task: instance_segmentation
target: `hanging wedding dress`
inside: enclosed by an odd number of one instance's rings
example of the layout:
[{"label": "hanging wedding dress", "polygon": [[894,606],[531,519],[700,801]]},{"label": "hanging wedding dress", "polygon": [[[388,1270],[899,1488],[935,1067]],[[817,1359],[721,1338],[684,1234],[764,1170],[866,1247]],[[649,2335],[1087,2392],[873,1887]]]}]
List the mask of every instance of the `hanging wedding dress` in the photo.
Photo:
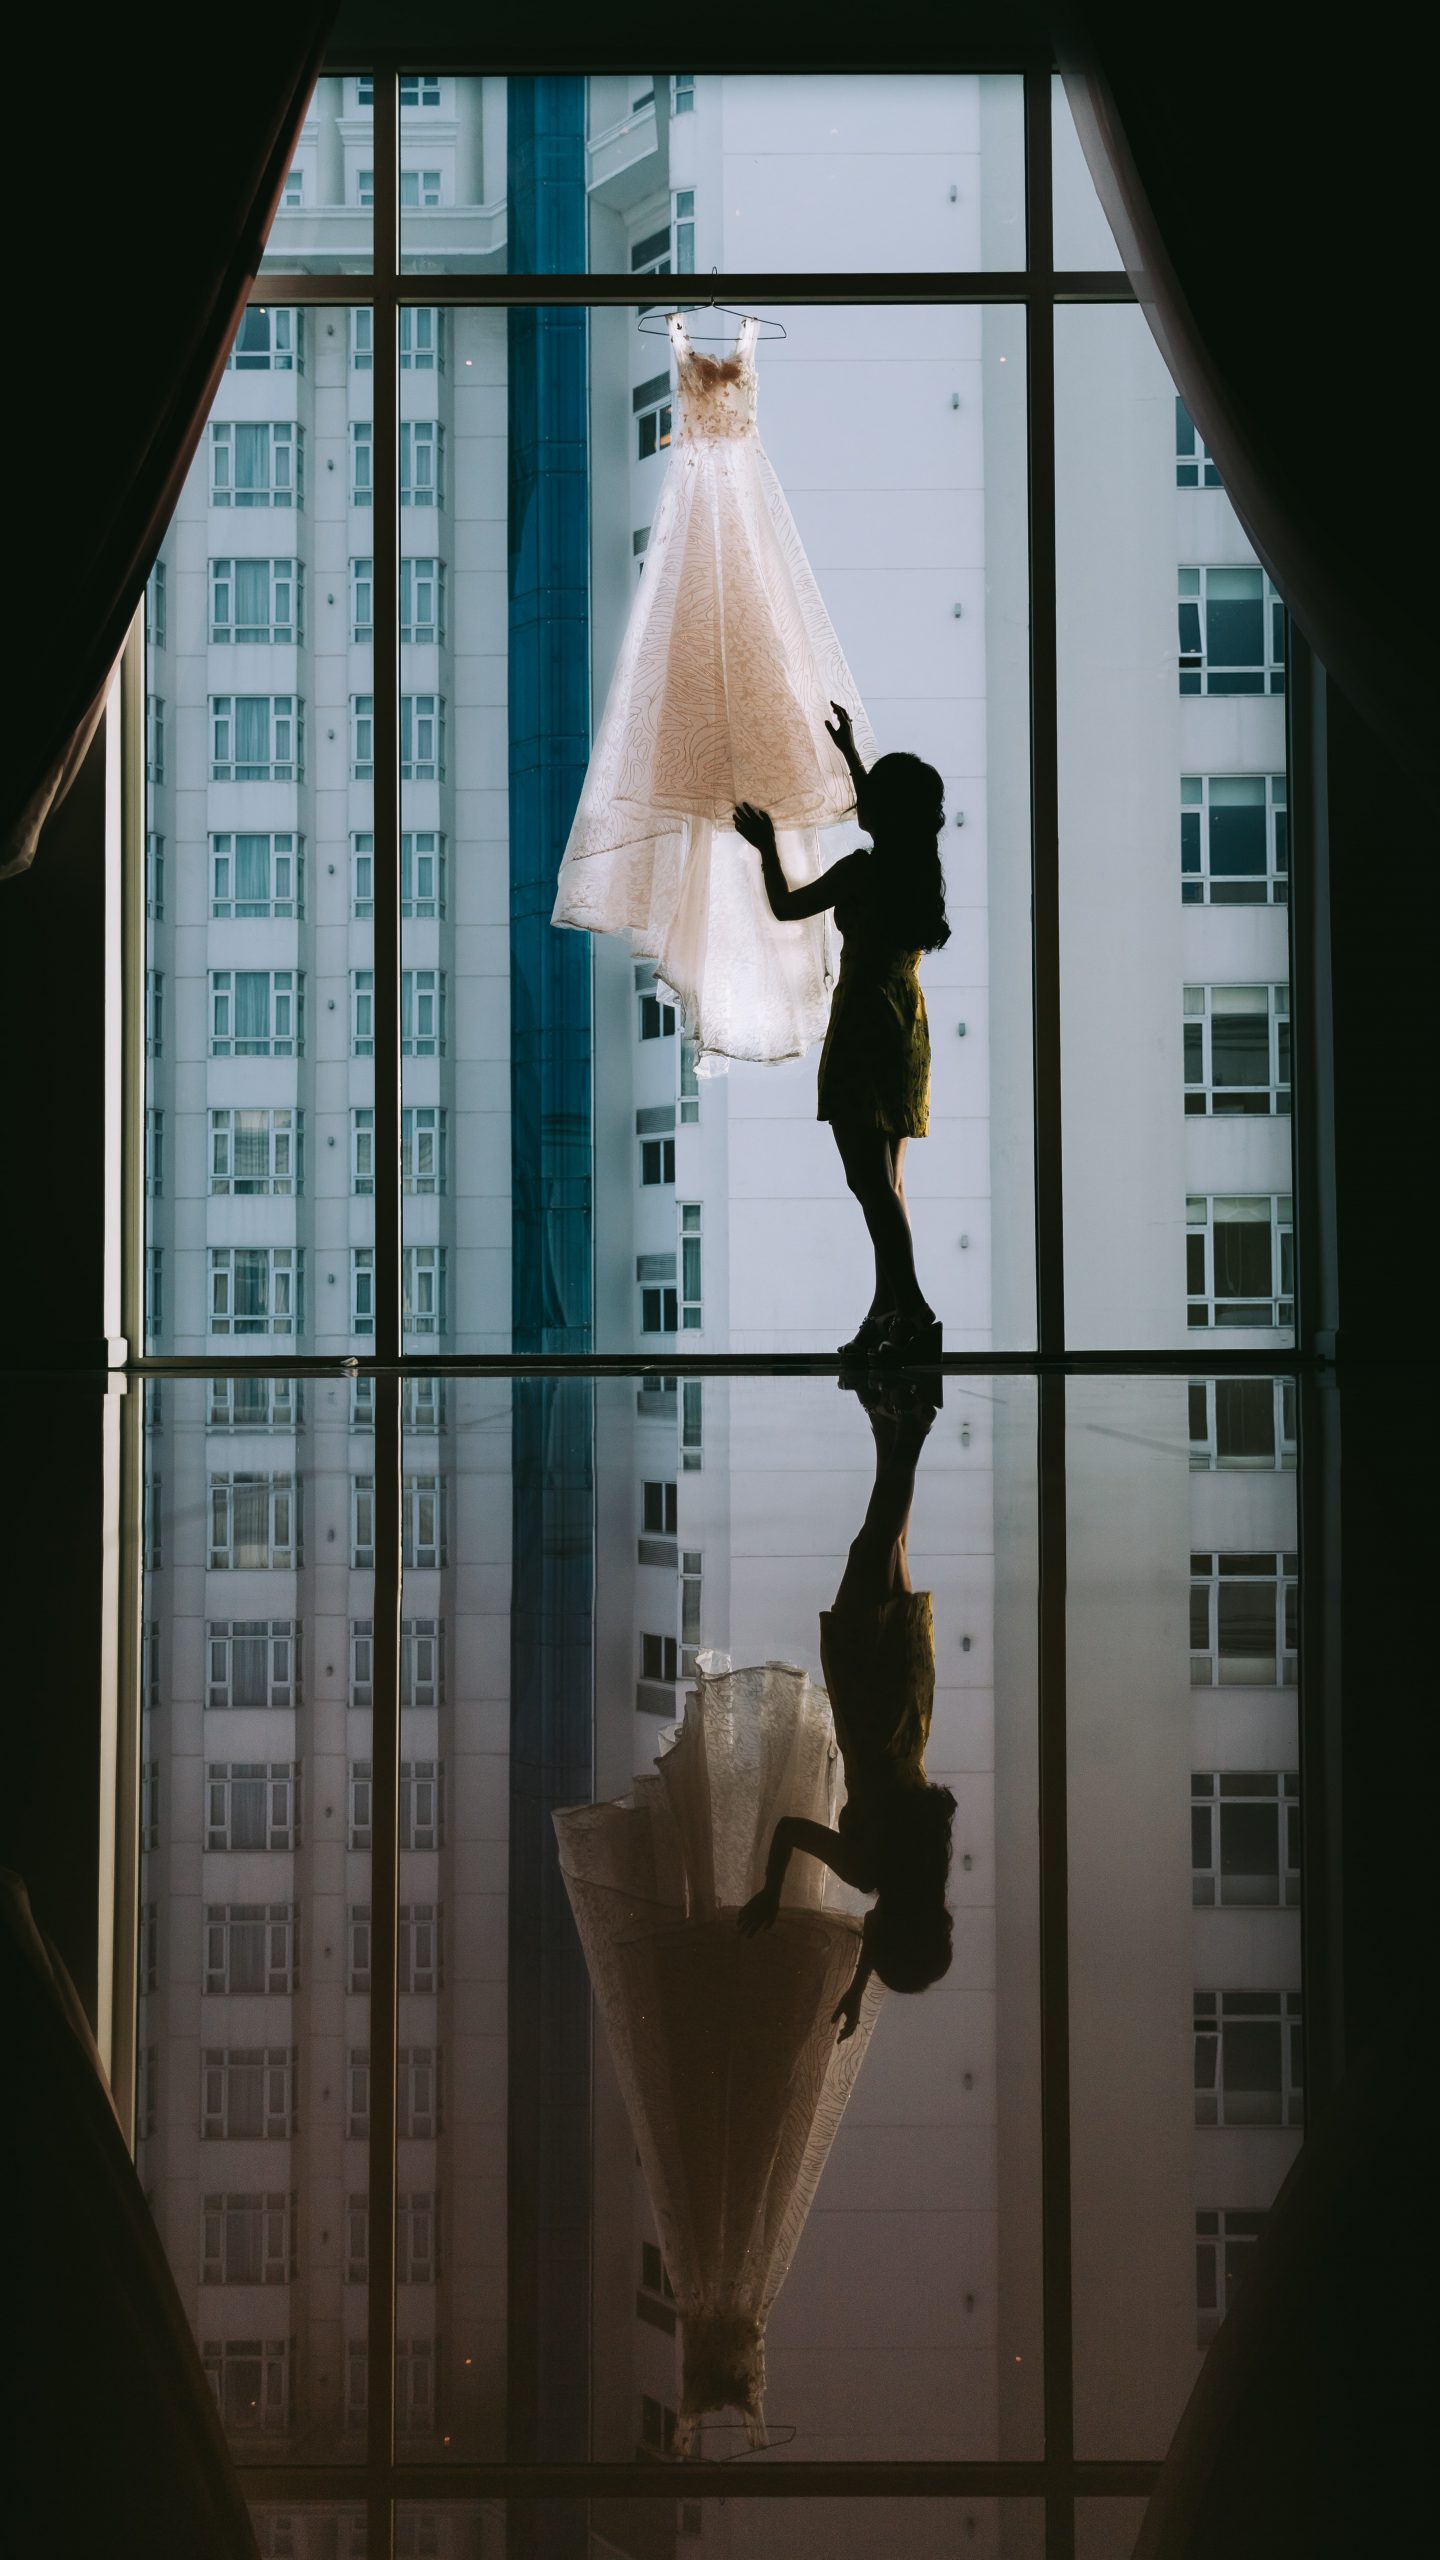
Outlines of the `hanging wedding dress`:
[{"label": "hanging wedding dress", "polygon": [[555,1813],[561,1866],[646,2181],[682,2326],[683,2376],[676,2451],[690,2451],[703,2413],[733,2406],[743,2412],[751,2445],[764,2445],[765,2322],[792,2258],[878,2013],[879,1991],[868,1990],[854,2036],[840,2044],[832,2015],[860,1957],[862,1901],[811,1856],[791,1857],[774,1928],[750,1938],[738,1932],[735,1913],[761,1886],[775,1824],[782,1813],[834,1824],[838,1763],[827,1696],[803,1672],[779,1663],[731,1671],[719,1655],[702,1655],[682,1723],[626,1798]]},{"label": "hanging wedding dress", "polygon": [[802,1054],[826,1029],[836,946],[829,914],[785,924],[770,915],[758,859],[729,824],[735,804],[745,799],[772,814],[789,885],[804,885],[823,867],[818,831],[844,819],[855,807],[850,773],[824,728],[833,701],[851,710],[860,758],[870,764],[876,745],[786,501],[757,433],[756,321],[747,317],[727,359],[694,348],[677,313],[668,322],[678,379],[678,427],[632,610],[559,875],[553,923],[627,936],[675,996],[701,1056],[772,1061]]}]

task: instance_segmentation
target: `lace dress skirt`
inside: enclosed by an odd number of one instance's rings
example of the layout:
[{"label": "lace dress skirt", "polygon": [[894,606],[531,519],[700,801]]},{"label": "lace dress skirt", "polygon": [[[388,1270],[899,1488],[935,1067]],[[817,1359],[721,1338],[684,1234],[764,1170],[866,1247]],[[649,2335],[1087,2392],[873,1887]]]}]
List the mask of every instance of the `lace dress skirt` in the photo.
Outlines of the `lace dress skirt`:
[{"label": "lace dress skirt", "polygon": [[918,976],[920,953],[879,952],[847,938],[819,1066],[817,1116],[824,1121],[880,1128],[894,1135],[924,1137],[928,1130],[931,1054],[926,1007]]}]

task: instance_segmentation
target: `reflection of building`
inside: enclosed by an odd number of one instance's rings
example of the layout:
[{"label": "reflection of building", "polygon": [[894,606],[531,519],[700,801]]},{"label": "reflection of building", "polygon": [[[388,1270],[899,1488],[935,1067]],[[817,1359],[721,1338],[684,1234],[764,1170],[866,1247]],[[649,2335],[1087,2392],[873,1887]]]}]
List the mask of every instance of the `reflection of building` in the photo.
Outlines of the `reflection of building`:
[{"label": "reflection of building", "polygon": [[[160,1348],[258,1358],[367,1348],[373,1327],[371,389],[368,315],[327,308],[250,313],[150,591],[151,1316]],[[164,1530],[148,1612],[156,1634],[144,2167],[224,2408],[270,2454],[358,2451],[364,2399],[362,2225],[369,1443],[363,1389],[166,1389],[150,1466]],[[1174,1344],[1184,1321],[1248,1345],[1289,1321],[1283,706],[1265,586],[1134,312],[1064,315],[1060,370],[1066,856],[1094,889],[1066,919],[1068,1064],[1092,1101],[1068,1128],[1072,1330]],[[1125,2451],[1155,2451],[1293,2139],[1294,1409],[1268,1381],[1150,1387],[1111,1477],[1099,1545],[1071,1552],[1077,2122],[1104,2137],[1077,2190],[1079,2325],[1153,2353],[1099,2368]],[[777,2421],[788,2390],[798,2453],[1038,2450],[1028,1405],[937,1431],[923,1481],[944,1666],[931,1761],[960,1794],[953,1981],[929,2003],[892,2004],[774,2326]],[[913,1191],[953,1343],[1024,1339],[1029,1227],[1022,332],[1004,309],[794,314],[765,365],[761,424],[879,730],[941,765],[956,939],[926,973],[936,1031],[936,1143],[916,1151]],[[507,2417],[507,2179],[515,2158],[507,1839],[548,1781],[513,1766],[508,1400],[415,1386],[406,1461],[400,2416],[409,2442],[500,2453]],[[511,1338],[512,499],[507,325],[503,314],[407,314],[400,342],[407,1351],[507,1349]],[[625,951],[594,952],[595,1340],[601,1348],[827,1347],[868,1295],[853,1209],[814,1123],[811,1067],[698,1082],[661,993]],[[594,1535],[594,1786],[645,1767],[693,1646],[814,1661],[814,1626],[864,1502],[855,1419],[660,1379],[611,1387],[570,1452],[581,1544]],[[585,196],[597,268],[663,274],[989,262],[1006,146],[994,89],[868,82],[863,185],[829,136],[847,84],[806,80],[773,124],[774,82],[590,82]],[[595,2450],[663,2452],[674,2405],[670,2315],[634,2159],[603,2072],[595,2085]],[[662,350],[613,312],[589,333],[590,650],[600,689],[643,556],[671,426]],[[503,263],[512,215],[503,85],[417,75],[404,86],[402,204],[409,245],[483,271]],[[273,253],[282,265],[344,261],[360,239],[371,132],[364,83],[323,83]],[[1126,2033],[1084,2008],[1121,1934],[1151,1912]],[[1077,1484],[1115,1417],[1117,1390],[1076,1390]],[[903,2325],[938,2290],[936,2330],[922,2354]],[[1086,1593],[1112,1595],[1108,1623],[1087,1626]]]}]

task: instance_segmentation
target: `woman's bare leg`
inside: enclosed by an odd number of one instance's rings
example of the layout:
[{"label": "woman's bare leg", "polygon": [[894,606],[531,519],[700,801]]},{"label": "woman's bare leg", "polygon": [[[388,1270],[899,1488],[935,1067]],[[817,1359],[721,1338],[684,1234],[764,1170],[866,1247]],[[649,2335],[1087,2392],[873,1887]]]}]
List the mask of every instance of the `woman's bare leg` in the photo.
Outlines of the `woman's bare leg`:
[{"label": "woman's bare leg", "polygon": [[[893,1285],[882,1261],[878,1248],[873,1248],[874,1262],[874,1290],[865,1321],[887,1319],[897,1311],[899,1302]],[[837,1126],[833,1131],[846,1173],[848,1182],[850,1178],[843,1134]]]},{"label": "woman's bare leg", "polygon": [[925,1319],[932,1314],[916,1277],[912,1234],[903,1187],[903,1139],[897,1140],[884,1130],[835,1124],[835,1134],[849,1186],[861,1205],[875,1255],[878,1287],[881,1273],[891,1294],[890,1305],[898,1314]]}]

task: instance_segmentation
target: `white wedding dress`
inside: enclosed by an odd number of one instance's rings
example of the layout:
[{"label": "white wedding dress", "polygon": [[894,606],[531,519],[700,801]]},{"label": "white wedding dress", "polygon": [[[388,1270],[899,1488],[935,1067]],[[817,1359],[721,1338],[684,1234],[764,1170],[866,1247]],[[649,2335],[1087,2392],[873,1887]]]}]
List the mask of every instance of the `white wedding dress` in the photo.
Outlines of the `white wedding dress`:
[{"label": "white wedding dress", "polygon": [[861,1950],[861,1900],[812,1857],[791,1856],[775,1926],[751,1938],[737,1931],[736,1912],[762,1884],[775,1821],[786,1812],[834,1825],[839,1762],[827,1696],[801,1671],[776,1663],[733,1671],[702,1655],[682,1723],[628,1797],[555,1813],[562,1870],[659,2230],[682,2329],[683,2371],[675,2449],[688,2453],[705,2412],[740,2409],[752,2444],[764,2446],[765,2322],[792,2258],[872,2030],[882,1994],[871,1983],[853,2037],[840,2044],[831,2016],[853,1974]]},{"label": "white wedding dress", "polygon": [[835,970],[835,937],[829,914],[779,924],[767,905],[758,857],[729,823],[743,799],[771,813],[788,882],[800,887],[823,867],[818,833],[854,810],[851,776],[824,725],[836,700],[851,711],[860,758],[870,764],[876,745],[788,506],[757,433],[756,321],[745,319],[729,357],[713,357],[692,346],[678,313],[668,320],[678,379],[678,427],[632,610],[559,875],[553,923],[627,937],[678,1000],[685,1029],[704,1058],[773,1061],[802,1054],[825,1030]]}]

